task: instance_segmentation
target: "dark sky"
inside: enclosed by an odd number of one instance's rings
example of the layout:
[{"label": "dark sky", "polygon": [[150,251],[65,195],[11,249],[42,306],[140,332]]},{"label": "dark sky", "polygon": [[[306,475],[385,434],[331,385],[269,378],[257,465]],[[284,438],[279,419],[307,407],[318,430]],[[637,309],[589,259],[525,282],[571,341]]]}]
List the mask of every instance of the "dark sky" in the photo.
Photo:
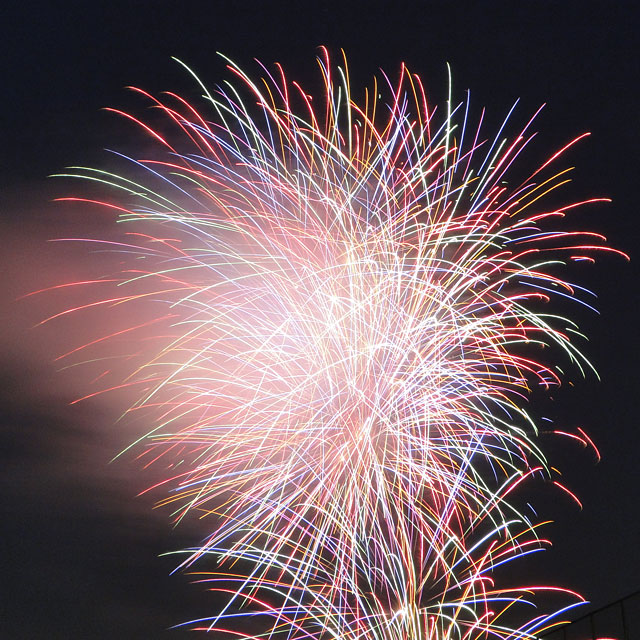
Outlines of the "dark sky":
[{"label": "dark sky", "polygon": [[[560,425],[584,427],[599,446],[603,459],[597,466],[588,452],[543,441],[585,506],[582,511],[543,490],[534,498],[542,516],[557,520],[550,530],[555,546],[544,558],[540,553],[521,569],[546,582],[577,588],[598,607],[640,587],[639,439],[637,423],[640,349],[638,333],[639,258],[637,195],[640,140],[638,122],[638,11],[631,2],[343,2],[215,2],[46,3],[22,1],[0,11],[1,84],[0,183],[1,288],[0,470],[2,495],[0,638],[181,638],[186,633],[165,630],[173,624],[211,612],[211,599],[182,575],[168,576],[176,560],[158,555],[192,543],[200,534],[190,525],[171,531],[166,514],[151,510],[153,498],[134,496],[152,481],[129,460],[108,463],[132,438],[116,420],[124,406],[100,402],[70,405],[83,383],[80,373],[56,372],[55,356],[82,336],[77,325],[32,329],[48,310],[45,303],[16,299],[31,290],[75,278],[74,271],[88,259],[77,249],[61,249],[45,240],[83,232],[85,212],[66,212],[50,201],[69,192],[70,184],[45,177],[73,164],[101,165],[104,147],[129,149],[129,128],[101,108],[130,105],[124,86],[193,93],[193,84],[169,57],[182,58],[211,86],[228,78],[217,50],[249,68],[254,57],[266,63],[281,62],[290,76],[312,91],[319,81],[314,62],[318,44],[348,52],[353,83],[365,85],[380,66],[393,74],[402,60],[423,77],[430,95],[445,96],[449,61],[458,97],[470,88],[474,107],[486,106],[496,123],[518,97],[523,118],[543,103],[549,104],[538,122],[542,152],[550,152],[585,130],[593,133],[566,161],[579,167],[567,197],[610,196],[614,204],[585,211],[578,225],[605,233],[613,246],[632,254],[632,263],[608,257],[575,273],[581,284],[597,292],[600,315],[577,312],[579,322],[591,341],[583,348],[602,375],[556,393],[546,410]],[[109,222],[91,221],[93,231],[102,224],[108,233]]]}]

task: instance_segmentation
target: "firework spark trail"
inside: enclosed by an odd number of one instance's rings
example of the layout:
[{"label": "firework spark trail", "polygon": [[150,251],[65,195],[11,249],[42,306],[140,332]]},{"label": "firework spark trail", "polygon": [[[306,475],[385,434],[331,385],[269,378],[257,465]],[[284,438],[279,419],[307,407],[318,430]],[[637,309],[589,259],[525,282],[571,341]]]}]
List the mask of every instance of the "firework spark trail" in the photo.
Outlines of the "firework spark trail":
[{"label": "firework spark trail", "polygon": [[[118,278],[118,296],[87,306],[144,303],[159,309],[154,327],[160,337],[144,348],[125,384],[142,390],[132,410],[155,420],[142,457],[147,461],[172,460],[179,471],[165,481],[177,521],[192,512],[210,516],[212,531],[203,545],[189,552],[184,567],[204,555],[215,555],[234,584],[227,608],[206,624],[220,632],[236,604],[257,607],[256,593],[274,591],[284,600],[281,606],[261,604],[274,616],[273,638],[288,626],[291,638],[418,638],[533,637],[544,620],[508,630],[495,612],[522,598],[523,590],[498,590],[490,582],[494,566],[540,546],[534,525],[510,503],[509,493],[528,476],[551,473],[534,441],[538,429],[525,407],[530,388],[560,384],[558,356],[549,363],[536,360],[545,345],[581,369],[591,367],[569,339],[578,330],[570,321],[539,310],[555,296],[574,297],[576,288],[553,274],[563,255],[581,261],[603,247],[601,235],[546,228],[577,204],[544,211],[538,200],[567,181],[566,170],[545,179],[544,171],[558,153],[515,189],[505,186],[509,168],[532,139],[531,120],[513,140],[484,141],[468,120],[468,103],[448,112],[438,125],[418,78],[403,68],[398,83],[375,84],[360,107],[351,96],[347,68],[334,70],[326,53],[320,61],[327,99],[321,106],[279,70],[257,85],[232,62],[228,66],[240,82],[213,96],[201,85],[218,118],[211,124],[175,93],[161,100],[136,89],[164,113],[179,134],[172,140],[125,112],[167,152],[164,160],[132,160],[131,178],[79,167],[64,174],[102,183],[119,194],[117,202],[106,202],[131,229],[130,241],[119,246],[131,267]],[[254,566],[236,580],[228,573],[239,559]],[[103,337],[68,355],[94,350]],[[391,98],[385,105],[376,97],[386,91]]]}]

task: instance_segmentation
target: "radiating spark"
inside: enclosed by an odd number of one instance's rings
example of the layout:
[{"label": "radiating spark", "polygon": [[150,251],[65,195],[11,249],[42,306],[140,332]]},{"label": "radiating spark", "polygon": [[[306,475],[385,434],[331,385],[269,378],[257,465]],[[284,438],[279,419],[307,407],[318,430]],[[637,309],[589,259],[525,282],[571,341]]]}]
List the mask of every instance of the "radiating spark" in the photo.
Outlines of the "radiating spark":
[{"label": "radiating spark", "polygon": [[[496,587],[497,566],[545,547],[534,525],[521,513],[511,495],[520,484],[537,473],[553,475],[536,443],[537,423],[526,407],[531,388],[559,385],[563,359],[584,372],[592,367],[570,340],[576,325],[546,309],[556,297],[576,299],[583,290],[558,276],[562,256],[591,260],[594,252],[606,249],[603,235],[551,227],[581,202],[545,210],[541,203],[569,180],[567,169],[548,175],[549,166],[587,133],[568,142],[522,182],[508,186],[509,171],[533,138],[533,119],[508,141],[506,119],[497,137],[489,140],[470,120],[468,101],[456,109],[450,98],[442,121],[429,105],[420,79],[402,67],[398,82],[376,81],[361,105],[352,95],[347,67],[333,68],[325,51],[319,61],[326,99],[317,101],[279,71],[257,83],[229,60],[237,84],[204,96],[214,117],[212,123],[175,93],[158,98],[136,89],[168,118],[162,133],[138,118],[114,109],[159,142],[163,155],[148,160],[116,155],[131,166],[130,178],[100,170],[74,168],[64,175],[84,178],[115,191],[115,201],[71,198],[117,211],[130,232],[127,242],[115,243],[126,265],[118,279],[118,295],[73,308],[76,315],[101,307],[144,304],[153,317],[93,340],[62,356],[104,348],[104,343],[141,335],[129,374],[107,389],[142,388],[130,412],[143,412],[153,426],[140,459],[179,470],[160,484],[170,490],[160,504],[172,508],[175,521],[197,513],[210,524],[207,540],[187,553],[184,568],[204,557],[214,557],[219,569],[201,578],[229,600],[223,610],[194,625],[232,637],[374,639],[533,638],[554,623],[539,614],[514,627],[510,619],[544,587]],[[241,631],[244,617],[268,619],[262,633]],[[571,490],[553,481],[579,503]],[[580,430],[579,441],[593,442]]]}]

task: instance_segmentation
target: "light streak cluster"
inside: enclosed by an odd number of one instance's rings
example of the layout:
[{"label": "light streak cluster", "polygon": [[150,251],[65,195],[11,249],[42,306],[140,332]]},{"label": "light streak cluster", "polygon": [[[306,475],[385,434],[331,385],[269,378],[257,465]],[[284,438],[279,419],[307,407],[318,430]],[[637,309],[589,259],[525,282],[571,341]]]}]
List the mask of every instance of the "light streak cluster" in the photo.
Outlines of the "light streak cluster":
[{"label": "light streak cluster", "polygon": [[[153,423],[153,429],[136,443],[145,461],[171,468],[162,505],[171,506],[176,522],[192,513],[202,516],[210,534],[186,554],[183,568],[212,557],[215,571],[196,574],[228,602],[214,616],[191,624],[224,637],[357,640],[533,639],[560,619],[529,608],[537,593],[564,590],[526,585],[498,587],[499,566],[547,545],[513,496],[518,486],[534,476],[553,477],[535,441],[539,426],[526,408],[531,389],[559,385],[563,362],[582,370],[591,367],[569,338],[578,333],[574,323],[555,314],[549,302],[581,291],[555,274],[565,260],[589,260],[605,241],[597,234],[564,230],[564,218],[583,202],[543,209],[544,197],[567,181],[568,169],[553,173],[551,165],[578,137],[515,186],[507,184],[513,164],[534,137],[531,119],[517,135],[485,139],[480,122],[472,126],[468,100],[455,108],[450,98],[442,114],[428,104],[420,78],[402,67],[397,83],[382,75],[357,103],[351,91],[347,66],[334,67],[325,51],[319,61],[325,95],[312,97],[278,69],[257,83],[230,61],[236,81],[212,95],[201,85],[213,123],[175,93],[158,98],[135,89],[164,115],[165,124],[154,127],[119,111],[145,131],[161,150],[153,159],[120,158],[132,167],[122,175],[94,169],[74,169],[64,174],[105,184],[118,195],[98,204],[117,211],[130,236],[115,245],[126,265],[121,274],[89,287],[117,285],[115,294],[84,306],[92,308],[144,304],[150,317],[65,355],[69,359],[123,339],[140,336],[137,348],[126,356],[132,371],[114,387],[135,389],[138,398],[129,412]],[[585,433],[571,435],[591,444]]]}]

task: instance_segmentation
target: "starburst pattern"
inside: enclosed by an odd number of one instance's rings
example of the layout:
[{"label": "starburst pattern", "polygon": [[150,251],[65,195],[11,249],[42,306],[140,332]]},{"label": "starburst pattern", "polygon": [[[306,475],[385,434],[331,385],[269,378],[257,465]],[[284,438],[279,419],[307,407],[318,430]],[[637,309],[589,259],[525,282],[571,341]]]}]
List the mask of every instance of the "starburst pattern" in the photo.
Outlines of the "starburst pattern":
[{"label": "starburst pattern", "polygon": [[[154,316],[125,330],[128,335],[144,335],[124,385],[139,390],[132,410],[153,421],[142,457],[150,461],[172,460],[165,505],[172,505],[176,521],[193,512],[204,516],[211,532],[201,545],[188,551],[183,567],[206,555],[214,557],[219,569],[202,578],[228,595],[228,606],[199,626],[236,637],[383,639],[532,638],[550,622],[545,616],[526,617],[525,624],[507,624],[511,610],[543,587],[496,588],[492,575],[498,565],[544,546],[535,526],[510,498],[515,487],[535,475],[551,476],[535,438],[539,427],[526,409],[530,389],[558,385],[561,359],[583,369],[590,366],[570,340],[577,327],[546,309],[556,296],[575,298],[576,287],[555,275],[563,259],[589,260],[605,239],[596,234],[563,230],[562,218],[581,202],[544,210],[539,199],[566,182],[567,170],[553,174],[550,166],[578,137],[515,187],[507,183],[511,166],[532,139],[532,119],[516,136],[485,140],[480,125],[471,126],[467,101],[441,115],[429,106],[420,79],[403,67],[395,84],[384,75],[359,104],[352,96],[347,66],[334,69],[326,52],[319,61],[325,92],[320,103],[279,71],[256,84],[232,62],[229,67],[239,82],[212,95],[201,85],[215,118],[209,123],[190,103],[171,93],[159,99],[136,89],[163,112],[174,131],[169,135],[125,113],[158,144],[164,155],[133,161],[130,177],[93,169],[76,169],[66,174],[107,184],[120,195],[102,205],[119,210],[120,220],[131,228],[130,242],[117,244],[129,266],[116,279],[119,293],[92,305],[145,303]],[[233,623],[258,614],[270,620],[261,633],[234,631]],[[101,338],[82,348],[87,351],[111,342]]]}]

